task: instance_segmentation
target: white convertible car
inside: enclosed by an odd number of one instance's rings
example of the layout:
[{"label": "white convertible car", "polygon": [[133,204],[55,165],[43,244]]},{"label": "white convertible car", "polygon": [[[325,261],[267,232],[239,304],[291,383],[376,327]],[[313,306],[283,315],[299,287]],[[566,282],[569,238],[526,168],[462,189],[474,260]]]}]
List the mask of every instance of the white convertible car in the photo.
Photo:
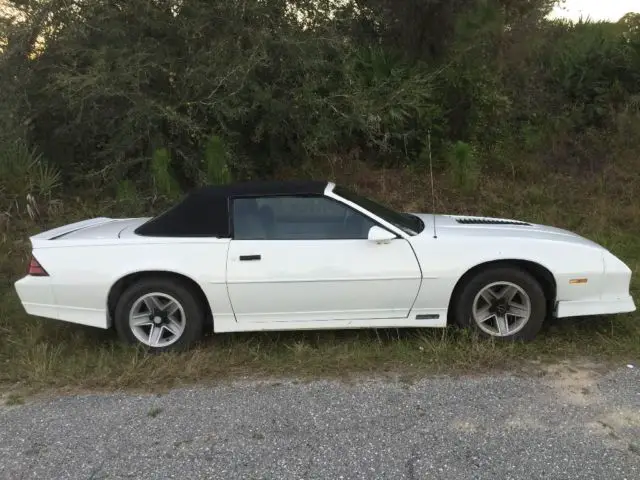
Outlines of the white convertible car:
[{"label": "white convertible car", "polygon": [[631,271],[622,261],[598,244],[562,229],[511,220],[479,217],[400,213],[330,182],[256,182],[204,187],[192,192],[172,208],[155,218],[94,218],[56,228],[30,237],[33,249],[28,274],[14,284],[26,313],[106,329],[113,326],[124,341],[143,344],[153,351],[185,349],[202,337],[205,325],[212,322],[214,332],[401,327],[444,327],[451,323],[475,329],[482,335],[508,340],[531,340],[546,318],[633,312],[636,308],[629,291]]}]

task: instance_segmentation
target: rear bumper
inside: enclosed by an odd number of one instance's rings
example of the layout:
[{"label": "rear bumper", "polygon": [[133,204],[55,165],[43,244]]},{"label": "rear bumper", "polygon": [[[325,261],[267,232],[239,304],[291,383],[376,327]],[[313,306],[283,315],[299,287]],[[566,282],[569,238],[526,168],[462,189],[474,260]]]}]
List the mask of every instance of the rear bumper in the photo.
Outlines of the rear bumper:
[{"label": "rear bumper", "polygon": [[556,310],[556,317],[560,318],[581,316],[602,315],[611,314],[628,313],[636,311],[636,306],[631,296],[613,297],[599,299],[572,301],[559,301]]},{"label": "rear bumper", "polygon": [[49,277],[45,277],[25,276],[16,282],[14,285],[16,292],[27,314],[43,317],[58,319],[58,314],[57,306],[53,294]]},{"label": "rear bumper", "polygon": [[26,276],[14,283],[15,289],[26,313],[30,315],[52,319],[105,329],[109,328],[108,316],[105,309],[100,309],[86,308],[70,305],[58,305],[53,290],[50,277]]}]

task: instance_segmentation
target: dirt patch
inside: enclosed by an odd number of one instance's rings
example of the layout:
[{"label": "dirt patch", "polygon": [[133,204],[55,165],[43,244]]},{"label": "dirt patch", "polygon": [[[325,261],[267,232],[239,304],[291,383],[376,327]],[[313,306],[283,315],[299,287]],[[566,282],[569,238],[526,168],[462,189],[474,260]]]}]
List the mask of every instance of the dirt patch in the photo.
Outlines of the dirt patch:
[{"label": "dirt patch", "polygon": [[542,429],[546,427],[540,422],[540,420],[531,416],[516,415],[511,417],[506,420],[505,425],[507,427],[516,430],[523,430]]},{"label": "dirt patch", "polygon": [[473,422],[458,420],[457,420],[452,424],[452,428],[457,431],[462,432],[474,432],[479,428]]},{"label": "dirt patch", "polygon": [[626,408],[624,409],[618,409],[606,413],[599,421],[617,431],[618,430],[628,428],[640,428],[640,409],[635,409]]},{"label": "dirt patch", "polygon": [[640,427],[640,410],[627,408],[616,408],[616,409],[605,412],[594,421],[584,425],[589,433],[600,437],[605,444],[618,448],[628,449],[632,453],[640,456],[640,443],[638,443],[638,430]]},{"label": "dirt patch", "polygon": [[543,382],[551,387],[563,402],[574,405],[590,405],[595,403],[599,400],[600,396],[597,383],[608,370],[602,365],[583,360],[584,361],[563,361],[558,363],[545,365],[541,366],[543,375]]}]

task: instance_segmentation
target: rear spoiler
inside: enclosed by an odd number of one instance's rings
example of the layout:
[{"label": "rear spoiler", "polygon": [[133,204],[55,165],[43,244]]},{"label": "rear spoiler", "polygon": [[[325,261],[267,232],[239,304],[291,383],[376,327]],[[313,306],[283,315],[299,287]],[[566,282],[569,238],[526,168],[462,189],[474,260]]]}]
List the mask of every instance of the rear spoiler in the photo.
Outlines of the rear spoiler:
[{"label": "rear spoiler", "polygon": [[115,220],[108,217],[97,217],[72,223],[65,225],[39,233],[30,237],[29,238],[33,246],[34,247],[42,241],[51,240],[82,229],[107,223]]}]

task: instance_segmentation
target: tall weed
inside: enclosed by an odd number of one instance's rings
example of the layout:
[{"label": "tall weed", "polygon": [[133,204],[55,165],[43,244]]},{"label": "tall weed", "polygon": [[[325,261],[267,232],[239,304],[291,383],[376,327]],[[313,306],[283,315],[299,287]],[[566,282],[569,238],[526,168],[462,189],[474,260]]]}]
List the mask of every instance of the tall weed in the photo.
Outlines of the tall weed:
[{"label": "tall weed", "polygon": [[204,158],[204,162],[206,174],[206,181],[211,184],[219,184],[228,183],[232,179],[228,161],[228,153],[221,137],[217,135],[211,135],[208,139],[205,147]]},{"label": "tall weed", "polygon": [[459,141],[452,145],[448,154],[449,169],[455,184],[460,188],[466,191],[470,191],[477,186],[480,170],[477,157],[471,144]]},{"label": "tall weed", "polygon": [[58,203],[55,197],[62,185],[62,178],[60,170],[46,161],[42,155],[33,147],[29,147],[26,141],[20,138],[13,141],[4,141],[0,148],[0,203],[7,211],[11,205],[16,213],[27,213],[34,218],[44,211],[49,213],[57,208]]},{"label": "tall weed", "polygon": [[154,151],[151,162],[151,174],[156,195],[161,195],[169,197],[175,197],[179,192],[179,187],[173,176],[171,169],[171,156],[169,150],[165,148],[159,148]]}]

